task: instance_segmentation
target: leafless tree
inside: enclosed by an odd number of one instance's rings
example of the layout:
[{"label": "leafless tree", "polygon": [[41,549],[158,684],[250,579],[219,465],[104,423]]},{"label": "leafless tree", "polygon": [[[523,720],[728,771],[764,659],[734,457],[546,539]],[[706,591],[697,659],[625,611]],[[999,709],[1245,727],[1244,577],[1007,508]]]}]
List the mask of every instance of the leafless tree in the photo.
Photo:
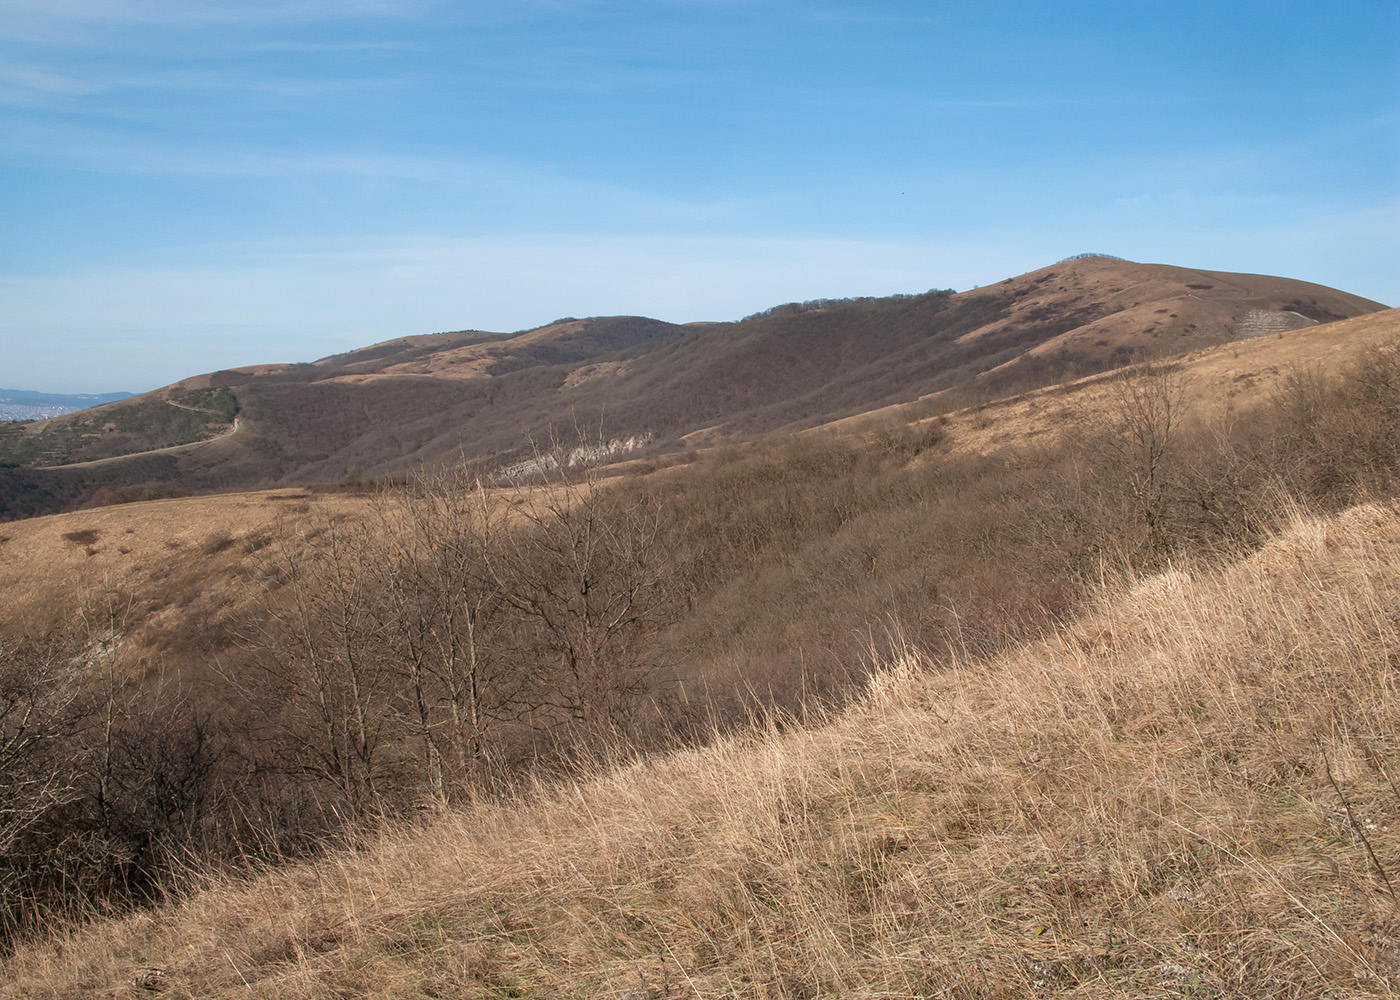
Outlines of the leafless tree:
[{"label": "leafless tree", "polygon": [[387,654],[383,604],[384,558],[366,525],[341,523],[329,518],[298,535],[285,532],[274,549],[269,573],[280,585],[274,600],[266,601],[259,620],[250,626],[247,636],[256,651],[254,681],[233,677],[235,684],[262,706],[273,742],[285,756],[284,764],[332,785],[355,816],[382,814],[386,805],[381,787],[387,765],[382,744],[392,721],[396,666]]},{"label": "leafless tree", "polygon": [[557,446],[533,465],[542,472],[533,481],[518,477],[510,483],[510,514],[502,514],[499,493],[478,489],[490,574],[503,600],[521,616],[539,661],[555,666],[545,685],[544,701],[566,722],[590,730],[625,727],[657,668],[647,646],[669,617],[671,563],[659,538],[661,508],[654,497],[611,489],[587,470],[571,475],[564,449]]},{"label": "leafless tree", "polygon": [[1149,548],[1157,556],[1164,554],[1169,546],[1166,504],[1166,468],[1181,430],[1180,426],[1187,385],[1174,366],[1150,363],[1132,369],[1111,381],[1117,422],[1109,444],[1116,458],[1126,471],[1126,480],[1136,514],[1146,530]]},{"label": "leafless tree", "polygon": [[532,677],[527,666],[511,655],[509,607],[490,573],[486,545],[495,513],[479,504],[480,478],[475,468],[463,466],[421,475],[407,485],[380,495],[378,525],[388,556],[386,596],[391,648],[405,672],[402,696],[421,751],[425,779],[434,796],[447,798],[453,783],[472,785],[489,782],[497,761],[497,730],[502,724],[517,720],[526,709]]},{"label": "leafless tree", "polygon": [[21,839],[51,811],[77,796],[73,763],[68,754],[68,744],[79,721],[78,700],[81,689],[69,647],[59,639],[13,639],[0,644],[0,859],[7,863],[0,867],[0,896],[8,913],[14,900],[19,873],[9,864]]},{"label": "leafless tree", "polygon": [[464,466],[424,474],[380,492],[366,518],[323,521],[297,534],[284,531],[266,570],[277,583],[257,621],[246,630],[256,652],[250,675],[231,678],[260,709],[272,755],[335,793],[354,816],[371,817],[429,798],[441,802],[491,784],[545,734],[553,747],[629,727],[656,671],[651,640],[667,619],[672,581],[659,535],[660,511],[656,500],[608,488],[587,472],[571,474],[563,448],[525,473],[490,481],[476,468]]}]

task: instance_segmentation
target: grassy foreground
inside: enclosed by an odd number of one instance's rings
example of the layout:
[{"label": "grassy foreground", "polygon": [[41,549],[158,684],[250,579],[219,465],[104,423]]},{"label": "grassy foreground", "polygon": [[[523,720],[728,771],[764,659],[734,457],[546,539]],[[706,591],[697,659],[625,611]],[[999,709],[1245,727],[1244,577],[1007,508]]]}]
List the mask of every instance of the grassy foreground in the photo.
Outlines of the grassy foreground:
[{"label": "grassy foreground", "polygon": [[1258,552],[1222,569],[1172,571],[1121,591],[1065,632],[988,662],[927,663],[912,649],[879,676],[862,702],[820,726],[776,726],[526,797],[444,816],[354,849],[236,883],[217,881],[184,901],[26,946],[0,964],[0,997],[130,997],[154,989],[170,997],[644,997],[1393,996],[1400,980],[1400,507],[1369,504],[1328,520],[1302,518]]}]

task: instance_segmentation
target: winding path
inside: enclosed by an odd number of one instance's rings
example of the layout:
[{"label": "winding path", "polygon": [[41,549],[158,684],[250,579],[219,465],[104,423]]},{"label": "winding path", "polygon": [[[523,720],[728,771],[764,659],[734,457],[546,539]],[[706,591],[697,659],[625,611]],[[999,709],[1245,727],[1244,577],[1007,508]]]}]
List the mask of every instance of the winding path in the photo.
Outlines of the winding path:
[{"label": "winding path", "polygon": [[216,436],[202,440],[131,453],[78,462],[46,466],[37,466],[33,468],[64,469],[90,468],[145,456],[186,451],[197,449],[203,446],[232,437],[240,428],[241,417],[235,416],[230,428]]}]

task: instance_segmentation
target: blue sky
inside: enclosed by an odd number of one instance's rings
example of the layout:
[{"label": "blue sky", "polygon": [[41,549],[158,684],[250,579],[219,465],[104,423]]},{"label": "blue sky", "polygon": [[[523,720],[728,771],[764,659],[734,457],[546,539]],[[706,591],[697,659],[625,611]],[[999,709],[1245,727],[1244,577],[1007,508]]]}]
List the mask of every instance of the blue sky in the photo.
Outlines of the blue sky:
[{"label": "blue sky", "polygon": [[982,3],[743,0],[514,0],[0,0],[0,386],[71,392],[142,390],[222,366],[312,359],[395,336],[458,329],[519,330],[565,315],[643,314],[674,321],[733,318],[791,299],[971,288],[1091,249],[1139,260],[1290,275],[1400,305],[1400,2],[1364,2]]}]

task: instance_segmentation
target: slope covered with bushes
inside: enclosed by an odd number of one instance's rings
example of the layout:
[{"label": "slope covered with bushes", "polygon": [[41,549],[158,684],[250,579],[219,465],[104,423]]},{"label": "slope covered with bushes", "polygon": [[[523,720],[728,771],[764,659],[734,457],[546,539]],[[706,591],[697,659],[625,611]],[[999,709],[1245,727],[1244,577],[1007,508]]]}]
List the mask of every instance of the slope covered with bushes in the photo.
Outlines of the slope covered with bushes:
[{"label": "slope covered with bushes", "polygon": [[[1067,261],[981,288],[876,298],[820,299],[780,306],[734,322],[676,325],[635,317],[568,319],[518,334],[457,333],[402,338],[310,364],[261,366],[209,373],[85,417],[62,417],[28,426],[15,441],[0,435],[0,461],[20,461],[22,468],[0,476],[0,518],[17,518],[158,488],[203,493],[264,483],[307,484],[396,474],[461,456],[507,466],[528,457],[521,438],[547,439],[550,427],[603,424],[609,436],[649,441],[654,452],[672,452],[700,442],[741,439],[783,428],[810,427],[950,389],[1000,395],[1202,347],[1376,312],[1382,305],[1333,289],[1289,279],[1092,258]],[[198,448],[156,455],[131,453],[217,434],[180,402],[211,391],[238,409],[239,433]],[[63,463],[119,455],[129,457],[99,466],[65,468]]]},{"label": "slope covered with bushes", "polygon": [[[179,890],[187,868],[237,868],[306,857],[350,836],[537,780],[559,780],[618,740],[638,755],[699,744],[742,727],[755,709],[808,718],[816,706],[843,704],[905,641],[933,660],[990,658],[1082,614],[1108,572],[1150,573],[1192,559],[1205,566],[1250,551],[1278,528],[1280,507],[1295,501],[1321,513],[1396,495],[1400,476],[1400,357],[1375,347],[1395,325],[1391,313],[1340,325],[1326,345],[1344,349],[1327,371],[1280,368],[1278,351],[1321,346],[1322,329],[1225,350],[1230,365],[1211,375],[1221,350],[938,417],[904,409],[847,426],[637,464],[621,479],[484,486],[472,470],[390,485],[370,496],[280,493],[135,505],[8,525],[0,543],[0,932],[7,938],[43,931],[75,916],[111,915]],[[1240,385],[1233,366],[1280,375],[1219,418],[1218,382]],[[1359,322],[1365,338],[1342,339]]]},{"label": "slope covered with bushes", "polygon": [[750,733],[648,763],[624,765],[505,804],[472,807],[322,858],[241,882],[217,882],[183,902],[23,948],[3,966],[4,996],[127,996],[134,980],[159,985],[171,996],[1027,996],[1379,996],[1400,988],[1398,691],[1400,625],[1400,509],[1368,504],[1329,519],[1299,517],[1255,554],[1216,569],[1177,569],[1115,588],[1077,625],[989,660],[930,661],[908,647],[884,665],[861,700],[822,724],[791,728],[774,721]]}]

